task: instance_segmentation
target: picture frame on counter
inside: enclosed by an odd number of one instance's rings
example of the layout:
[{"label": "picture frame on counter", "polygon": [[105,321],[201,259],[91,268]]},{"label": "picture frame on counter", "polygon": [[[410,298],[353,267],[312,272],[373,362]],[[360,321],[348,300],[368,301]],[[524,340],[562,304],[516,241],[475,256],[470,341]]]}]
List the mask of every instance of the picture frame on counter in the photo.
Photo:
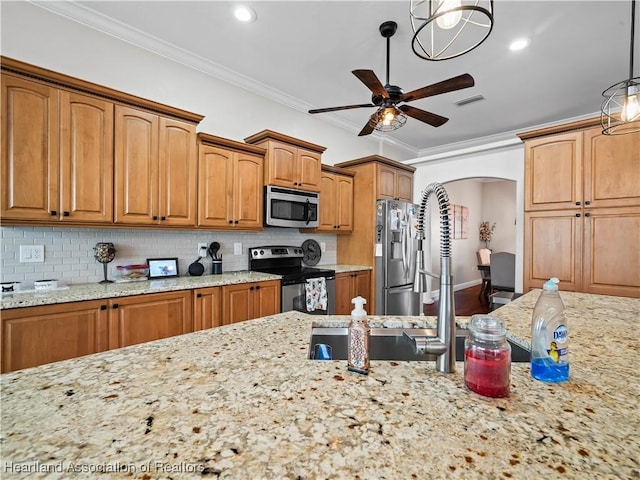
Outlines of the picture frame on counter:
[{"label": "picture frame on counter", "polygon": [[178,260],[177,258],[156,258],[154,259],[147,259],[147,264],[149,267],[149,279],[179,277]]}]

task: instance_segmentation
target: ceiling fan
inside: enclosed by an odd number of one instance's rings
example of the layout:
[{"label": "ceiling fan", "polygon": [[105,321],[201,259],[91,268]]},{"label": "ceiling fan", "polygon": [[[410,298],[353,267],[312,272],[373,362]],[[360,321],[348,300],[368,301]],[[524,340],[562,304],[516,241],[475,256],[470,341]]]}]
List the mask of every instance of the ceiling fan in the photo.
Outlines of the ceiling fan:
[{"label": "ceiling fan", "polygon": [[386,21],[380,25],[379,30],[382,36],[387,39],[386,75],[386,83],[384,87],[373,70],[353,70],[352,73],[372,91],[371,103],[308,110],[310,114],[368,107],[378,107],[377,111],[371,116],[364,128],[360,131],[359,136],[370,135],[380,122],[379,130],[387,131],[398,128],[406,122],[406,116],[400,123],[396,120],[402,113],[435,127],[439,127],[448,121],[448,118],[408,105],[397,105],[404,102],[410,102],[424,98],[474,86],[474,78],[468,74],[464,74],[405,93],[400,87],[389,83],[389,59],[390,39],[395,33],[398,25],[393,21]]}]

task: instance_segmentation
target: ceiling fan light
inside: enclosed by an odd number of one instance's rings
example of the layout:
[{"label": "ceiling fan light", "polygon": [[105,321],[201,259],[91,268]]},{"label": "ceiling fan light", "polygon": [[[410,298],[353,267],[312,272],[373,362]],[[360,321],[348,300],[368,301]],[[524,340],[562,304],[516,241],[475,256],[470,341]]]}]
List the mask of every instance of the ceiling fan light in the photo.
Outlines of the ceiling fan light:
[{"label": "ceiling fan light", "polygon": [[397,130],[405,124],[407,120],[407,116],[400,110],[394,106],[382,108],[372,115],[371,122],[375,123],[375,130],[383,132],[387,132]]}]

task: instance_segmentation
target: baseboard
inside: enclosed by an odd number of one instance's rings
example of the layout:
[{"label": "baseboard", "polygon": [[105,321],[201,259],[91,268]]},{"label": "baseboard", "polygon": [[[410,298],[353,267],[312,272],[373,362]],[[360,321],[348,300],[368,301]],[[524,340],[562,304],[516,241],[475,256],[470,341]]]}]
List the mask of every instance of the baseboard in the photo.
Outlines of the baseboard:
[{"label": "baseboard", "polygon": [[[468,282],[454,285],[453,290],[454,292],[468,288],[478,285],[482,283],[481,279],[477,280],[473,280]],[[437,290],[433,290],[431,294],[431,298],[436,301],[439,297],[439,289]],[[425,293],[423,298],[427,298],[427,294]]]}]

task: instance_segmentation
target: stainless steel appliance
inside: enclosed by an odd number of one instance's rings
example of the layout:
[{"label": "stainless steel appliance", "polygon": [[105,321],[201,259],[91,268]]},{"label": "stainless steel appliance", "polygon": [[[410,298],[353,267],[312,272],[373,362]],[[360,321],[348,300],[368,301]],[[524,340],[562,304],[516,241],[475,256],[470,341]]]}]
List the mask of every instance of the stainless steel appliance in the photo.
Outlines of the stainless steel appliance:
[{"label": "stainless steel appliance", "polygon": [[378,200],[376,206],[376,276],[375,280],[376,296],[375,314],[380,315],[419,315],[421,310],[421,294],[413,292],[413,285],[418,245],[416,235],[418,206],[407,202],[391,200]]},{"label": "stainless steel appliance", "polygon": [[[294,310],[316,315],[335,314],[335,270],[316,268],[303,266],[302,261],[304,254],[302,247],[286,246],[264,246],[249,249],[249,270],[275,274],[281,276],[281,311],[285,312]],[[307,311],[306,302],[306,289],[307,279],[324,278],[326,286],[327,300],[327,306],[326,310]]]},{"label": "stainless steel appliance", "polygon": [[319,207],[319,193],[285,188],[268,185],[265,187],[264,210],[264,224],[269,226],[302,228],[317,227],[319,219],[318,211]]}]

